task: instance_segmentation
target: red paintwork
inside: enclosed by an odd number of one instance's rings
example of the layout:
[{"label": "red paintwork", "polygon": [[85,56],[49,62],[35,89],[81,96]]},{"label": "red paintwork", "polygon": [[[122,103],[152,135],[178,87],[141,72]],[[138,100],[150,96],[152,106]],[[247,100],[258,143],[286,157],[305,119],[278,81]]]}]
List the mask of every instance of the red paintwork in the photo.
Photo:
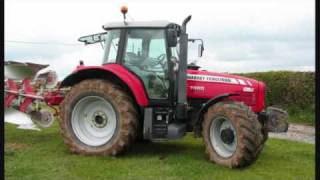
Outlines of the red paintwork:
[{"label": "red paintwork", "polygon": [[59,105],[63,100],[65,98],[61,95],[60,95],[59,91],[55,91],[57,92],[50,92],[45,94],[44,96],[44,100],[47,104],[51,106],[55,105]]},{"label": "red paintwork", "polygon": [[144,87],[140,80],[134,75],[122,66],[117,64],[104,64],[106,65],[98,66],[87,66],[79,65],[73,73],[75,73],[82,70],[93,69],[100,69],[111,72],[121,79],[124,83],[128,85],[132,92],[136,101],[139,105],[144,107],[148,105],[148,100],[145,92]]},{"label": "red paintwork", "polygon": [[[5,83],[6,89],[7,89],[11,91],[12,92],[6,92],[7,95],[6,96],[4,100],[4,107],[7,108],[8,108],[13,100],[13,99],[18,98],[19,94],[20,93],[19,88],[22,88],[22,93],[30,95],[34,95],[36,94],[30,84],[30,80],[26,78],[22,82],[21,87],[18,87],[18,86],[14,81],[10,79],[6,80],[6,85]],[[36,99],[29,97],[24,97],[22,101],[19,105],[19,111],[24,112],[28,109],[26,108]]]},{"label": "red paintwork", "polygon": [[[193,70],[187,70],[188,77],[187,80],[187,95],[188,99],[210,99],[225,93],[237,93],[240,95],[230,97],[229,99],[237,101],[241,101],[248,105],[255,112],[261,112],[264,107],[264,100],[265,84],[256,80],[234,75],[221,73]],[[131,89],[137,104],[144,107],[148,105],[148,100],[142,82],[136,76],[120,65],[116,64],[108,64],[100,66],[87,66],[79,65],[73,73],[76,73],[83,70],[98,69],[110,72],[120,78]],[[60,94],[59,90],[45,93],[43,95],[44,101],[49,105],[59,105],[63,99],[63,95]],[[19,87],[12,80],[8,79],[6,82],[6,88],[17,93],[7,93],[4,104],[6,108],[9,106],[13,99],[17,97]],[[30,85],[30,81],[26,79],[22,82],[23,93],[28,94],[36,94],[32,87]],[[25,97],[19,107],[19,111],[25,112],[27,107],[36,99]],[[244,88],[251,88],[252,92],[244,92]]]},{"label": "red paintwork", "polygon": [[[188,99],[210,99],[219,95],[227,93],[237,93],[241,95],[230,97],[230,99],[237,101],[242,101],[247,105],[251,107],[254,112],[259,112],[263,110],[264,106],[264,91],[265,85],[261,82],[252,79],[234,75],[228,74],[211,72],[194,70],[187,70],[187,75],[215,76],[233,79],[233,84],[222,82],[210,82],[188,79],[187,80],[187,95]],[[143,85],[139,79],[134,75],[126,69],[120,65],[116,64],[108,64],[100,66],[87,66],[79,65],[73,73],[83,70],[94,69],[100,69],[105,70],[111,72],[120,78],[124,82],[127,84],[132,91],[136,100],[139,105],[144,107],[148,105],[148,101]],[[246,87],[253,88],[253,92],[245,92],[242,90]]]},{"label": "red paintwork", "polygon": [[[227,78],[232,78],[233,83],[217,82],[211,82],[192,79],[188,78],[187,81],[187,95],[188,99],[198,98],[201,99],[210,99],[219,95],[226,93],[237,93],[241,96],[236,96],[230,97],[230,99],[243,102],[247,105],[251,107],[254,112],[260,112],[264,107],[264,84],[255,80],[239,76],[228,74],[211,72],[195,70],[188,70],[187,73],[188,75],[213,76]],[[245,87],[254,88],[253,92],[244,92],[243,89]],[[240,84],[240,81],[244,82],[246,84]]]},{"label": "red paintwork", "polygon": [[[42,95],[43,94],[37,94],[33,88],[30,83],[30,80],[27,78],[23,80],[21,85],[19,87],[13,80],[9,79],[5,81],[5,85],[6,89],[10,90],[12,92],[6,92],[6,96],[4,100],[4,107],[7,108],[9,107],[12,101],[20,96],[19,93],[22,93],[28,95],[36,95],[42,97],[45,102],[49,105],[59,105],[62,101],[64,97],[60,94],[59,90],[57,90],[50,92],[46,92]],[[28,106],[32,104],[36,99],[36,98],[24,96],[25,95],[20,95],[23,97],[23,101],[19,104],[18,110],[22,112],[26,112]],[[22,90],[21,91],[18,89],[22,88]]]},{"label": "red paintwork", "polygon": [[257,93],[257,101],[258,103],[256,105],[256,111],[254,112],[259,112],[263,110],[265,105],[265,84],[263,82],[259,82],[259,93]]},{"label": "red paintwork", "polygon": [[[14,99],[16,98],[16,94],[10,93],[5,93],[7,94],[4,100],[4,107],[7,108],[8,108],[10,104],[13,100]],[[5,86],[12,91],[17,91],[18,89],[17,85],[16,84],[13,80],[9,79],[5,81]]]},{"label": "red paintwork", "polygon": [[[25,94],[34,95],[36,94],[30,84],[30,80],[29,79],[25,79],[22,81],[22,85],[23,91]],[[19,107],[19,111],[24,112],[25,112],[28,106],[32,104],[32,103],[35,99],[27,97],[24,97],[24,99],[20,105]]]}]

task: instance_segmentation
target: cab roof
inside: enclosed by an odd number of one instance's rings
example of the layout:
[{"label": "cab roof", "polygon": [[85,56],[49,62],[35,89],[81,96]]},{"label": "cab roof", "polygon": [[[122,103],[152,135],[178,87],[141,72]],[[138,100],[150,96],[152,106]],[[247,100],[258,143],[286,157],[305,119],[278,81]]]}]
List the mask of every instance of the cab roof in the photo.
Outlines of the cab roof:
[{"label": "cab roof", "polygon": [[176,26],[180,27],[180,25],[173,23],[172,23],[168,21],[134,21],[130,22],[125,22],[127,23],[121,22],[113,22],[103,25],[103,29],[107,30],[111,29],[128,28],[166,28],[172,26],[172,27],[176,27]]}]

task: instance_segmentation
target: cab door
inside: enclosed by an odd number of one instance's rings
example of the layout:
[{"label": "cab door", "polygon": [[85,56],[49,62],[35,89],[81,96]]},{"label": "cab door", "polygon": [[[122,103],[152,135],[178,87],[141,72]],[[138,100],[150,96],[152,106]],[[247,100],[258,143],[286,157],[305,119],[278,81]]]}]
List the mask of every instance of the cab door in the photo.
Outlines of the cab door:
[{"label": "cab door", "polygon": [[165,29],[128,29],[126,35],[126,40],[123,55],[123,65],[132,72],[140,78],[144,85],[147,95],[150,100],[168,100],[169,96],[169,86],[168,65],[168,61],[167,46],[165,36]]}]

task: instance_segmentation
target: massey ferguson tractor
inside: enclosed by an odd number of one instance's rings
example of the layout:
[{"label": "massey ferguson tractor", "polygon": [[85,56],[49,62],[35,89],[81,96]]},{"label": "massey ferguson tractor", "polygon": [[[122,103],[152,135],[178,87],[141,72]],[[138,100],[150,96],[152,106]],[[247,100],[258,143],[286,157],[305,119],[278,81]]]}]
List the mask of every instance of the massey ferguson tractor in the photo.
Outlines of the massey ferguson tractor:
[{"label": "massey ferguson tractor", "polygon": [[[187,24],[192,16],[188,16],[181,25],[165,21],[131,22],[124,21],[103,25],[104,32],[97,34],[81,37],[79,41],[87,45],[97,43],[102,43],[104,51],[101,66],[86,66],[82,60],[72,73],[68,76],[55,88],[45,88],[46,84],[51,79],[46,76],[43,83],[35,87],[40,77],[31,79],[27,78],[21,81],[7,78],[5,89],[5,108],[13,108],[30,115],[33,120],[42,127],[47,127],[52,121],[54,116],[59,114],[60,131],[65,143],[73,153],[85,155],[107,155],[116,156],[123,152],[136,141],[146,140],[155,141],[163,141],[181,138],[188,132],[194,132],[195,136],[203,138],[206,153],[209,160],[217,164],[232,168],[248,166],[255,161],[261,152],[268,137],[268,132],[286,132],[288,127],[287,119],[288,115],[285,111],[272,107],[264,108],[265,84],[256,80],[234,75],[206,71],[193,64],[188,64],[188,43],[199,42],[198,53],[201,57],[204,49],[202,40],[189,38],[187,32]],[[124,18],[128,9],[122,7]],[[55,111],[45,110],[49,107]]]}]

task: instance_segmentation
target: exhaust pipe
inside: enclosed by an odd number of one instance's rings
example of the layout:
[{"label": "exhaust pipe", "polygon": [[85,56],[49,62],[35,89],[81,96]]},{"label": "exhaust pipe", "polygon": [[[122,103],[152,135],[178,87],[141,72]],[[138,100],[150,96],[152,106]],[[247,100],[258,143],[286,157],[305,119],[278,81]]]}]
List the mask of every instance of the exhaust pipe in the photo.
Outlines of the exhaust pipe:
[{"label": "exhaust pipe", "polygon": [[179,63],[179,67],[177,77],[177,86],[176,90],[177,100],[176,113],[178,121],[182,121],[186,119],[187,117],[187,106],[186,87],[187,59],[188,59],[187,54],[188,56],[188,35],[186,31],[186,27],[187,23],[191,20],[191,15],[190,15],[183,21],[182,25],[182,29],[180,35],[180,50]]}]

